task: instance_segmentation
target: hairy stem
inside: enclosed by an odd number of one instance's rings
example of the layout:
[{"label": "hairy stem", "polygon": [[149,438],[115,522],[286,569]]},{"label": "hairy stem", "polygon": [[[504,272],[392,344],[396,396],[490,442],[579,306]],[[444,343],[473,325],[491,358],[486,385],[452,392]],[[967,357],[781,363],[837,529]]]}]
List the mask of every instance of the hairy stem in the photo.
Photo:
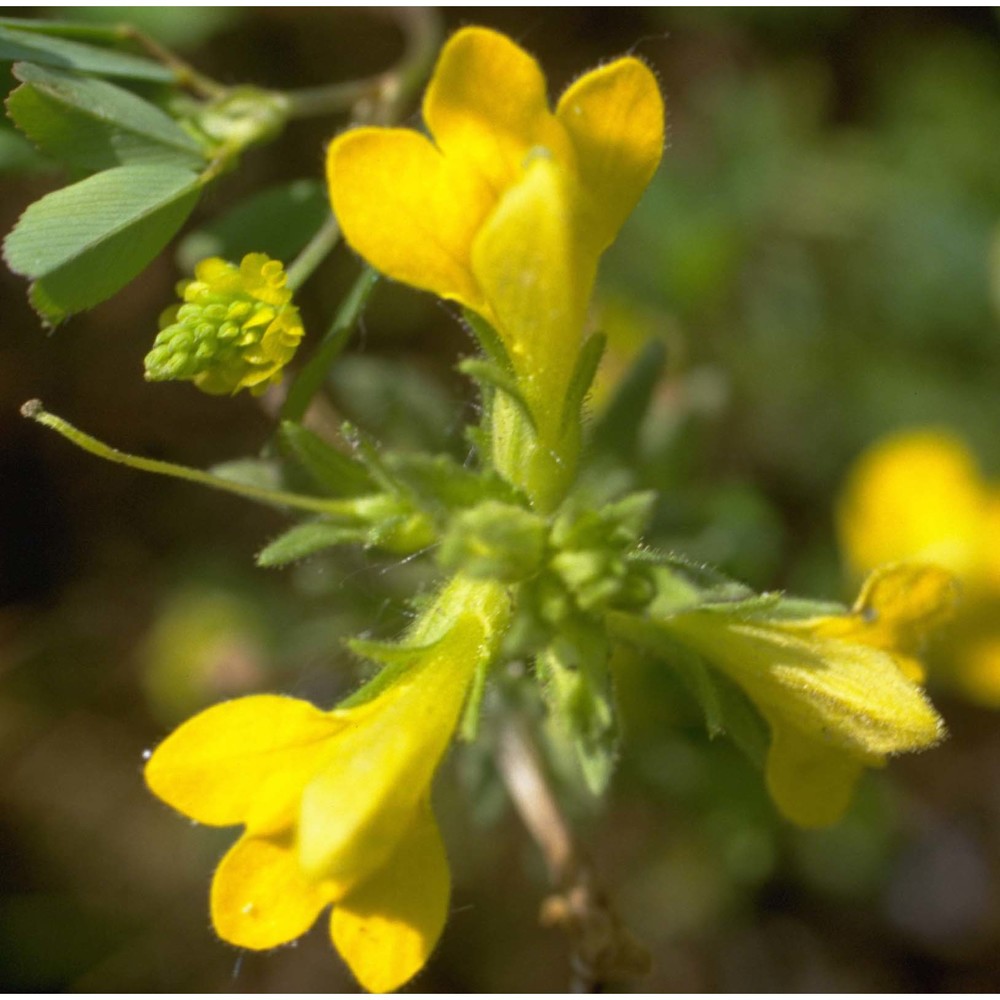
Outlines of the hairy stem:
[{"label": "hairy stem", "polygon": [[241,496],[261,503],[335,516],[348,516],[353,513],[349,502],[333,500],[258,487],[224,478],[212,473],[168,462],[146,458],[120,451],[83,432],[63,419],[46,411],[39,400],[30,400],[21,407],[22,415],[56,432],[85,451],[102,459],[142,471],[184,480]]}]

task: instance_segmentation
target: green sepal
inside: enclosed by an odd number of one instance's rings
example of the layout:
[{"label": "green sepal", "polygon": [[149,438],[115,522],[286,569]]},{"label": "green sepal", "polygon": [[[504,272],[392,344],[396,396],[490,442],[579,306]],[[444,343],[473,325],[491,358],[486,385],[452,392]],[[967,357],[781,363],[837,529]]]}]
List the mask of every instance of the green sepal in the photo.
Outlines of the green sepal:
[{"label": "green sepal", "polygon": [[346,643],[349,649],[357,655],[380,665],[381,669],[350,696],[338,703],[338,708],[345,709],[357,706],[371,700],[391,685],[427,652],[432,650],[443,640],[443,636],[425,645],[414,645],[356,638],[349,639]]},{"label": "green sepal", "polygon": [[55,325],[71,315],[103,302],[139,274],[178,230],[197,202],[203,181],[196,173],[178,166],[136,164],[111,168],[47,195],[29,206],[4,242],[4,256],[11,270],[32,280],[29,296],[32,304],[46,322]]},{"label": "green sepal", "polygon": [[492,362],[503,372],[513,376],[514,368],[504,344],[492,326],[477,314],[467,309],[463,309],[462,313],[463,317],[488,359]]},{"label": "green sepal", "polygon": [[486,691],[486,682],[492,665],[489,661],[478,663],[476,669],[459,725],[459,736],[465,743],[474,743],[478,736],[483,701]]},{"label": "green sepal", "polygon": [[299,523],[276,538],[256,555],[256,564],[261,567],[277,568],[313,555],[319,552],[342,544],[363,543],[367,540],[368,530],[367,526],[350,526],[322,520]]},{"label": "green sepal", "polygon": [[656,620],[630,613],[615,611],[604,617],[610,633],[616,638],[647,654],[678,675],[702,710],[709,737],[725,734],[756,765],[762,767],[770,740],[769,728],[752,703],[739,687],[719,672],[710,668],[698,654],[676,642]]},{"label": "green sepal", "polygon": [[207,164],[205,154],[192,137],[159,108],[129,91],[105,81],[25,63],[16,63],[12,74],[23,83],[7,99],[7,111],[13,121],[43,152],[69,165],[91,172],[127,164],[164,164],[199,170]]},{"label": "green sepal", "polygon": [[354,496],[372,491],[374,484],[371,475],[360,462],[329,444],[317,435],[300,424],[290,421],[283,421],[279,431],[280,441],[318,486],[334,496]]},{"label": "green sepal", "polygon": [[604,333],[591,334],[582,345],[572,377],[568,387],[560,424],[561,433],[579,424],[585,399],[591,388],[606,347],[607,339]]},{"label": "green sepal", "polygon": [[645,346],[617,387],[611,400],[592,422],[589,437],[589,450],[591,454],[601,453],[609,455],[622,463],[628,463],[637,451],[639,432],[666,364],[666,348],[662,341],[653,338]]},{"label": "green sepal", "polygon": [[504,371],[494,362],[477,358],[469,358],[462,361],[456,366],[458,371],[477,381],[484,392],[495,391],[501,392],[517,405],[518,409],[533,432],[537,434],[537,426],[533,415],[513,375]]}]

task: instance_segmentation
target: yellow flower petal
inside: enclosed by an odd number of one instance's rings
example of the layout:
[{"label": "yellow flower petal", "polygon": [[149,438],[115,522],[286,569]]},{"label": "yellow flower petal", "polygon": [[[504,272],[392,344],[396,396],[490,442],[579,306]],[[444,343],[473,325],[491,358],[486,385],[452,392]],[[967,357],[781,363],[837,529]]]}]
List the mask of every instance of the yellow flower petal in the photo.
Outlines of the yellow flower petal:
[{"label": "yellow flower petal", "polygon": [[371,992],[386,992],[398,989],[425,965],[442,932],[447,915],[450,890],[450,877],[443,845],[429,806],[425,804],[407,835],[388,862],[335,907],[331,920],[331,934],[335,946],[363,987]]},{"label": "yellow flower petal", "polygon": [[463,304],[477,312],[483,308],[482,297],[471,274],[470,252],[473,238],[496,199],[480,176],[441,155],[428,139],[408,129],[360,128],[341,135],[330,146],[327,159],[327,175],[333,207],[345,237],[352,248],[385,275]]},{"label": "yellow flower petal", "polygon": [[969,640],[957,654],[957,668],[955,680],[958,686],[971,698],[979,704],[989,708],[1000,709],[1000,636],[991,634]]},{"label": "yellow flower petal", "polygon": [[460,616],[443,639],[420,655],[423,659],[372,701],[337,713],[350,723],[338,737],[328,766],[311,778],[303,791],[299,821],[299,857],[302,868],[314,878],[327,878],[346,885],[361,883],[393,853],[413,820],[418,804],[426,797],[433,774],[452,737],[485,640],[482,622],[473,615]]},{"label": "yellow flower petal", "polygon": [[767,717],[780,718],[805,734],[861,755],[883,755],[926,748],[938,742],[943,734],[940,719],[919,688],[905,677],[891,655],[861,644],[804,633],[777,622],[757,625],[733,623],[717,632],[703,613],[697,627],[700,644],[710,658],[746,691]]},{"label": "yellow flower petal", "polygon": [[961,440],[943,431],[905,432],[885,439],[864,455],[853,470],[838,508],[838,523],[842,544],[851,566],[862,572],[882,564],[908,559],[936,563],[966,578],[974,569],[982,536],[984,509],[984,487],[970,453]]},{"label": "yellow flower petal", "polygon": [[533,157],[521,181],[508,190],[477,237],[473,250],[473,268],[512,361],[543,437],[551,443],[558,430],[566,391],[580,347],[585,312],[596,270],[596,258],[583,252],[576,237],[571,206],[572,195],[566,175],[549,156],[541,152]]},{"label": "yellow flower petal", "polygon": [[816,634],[859,643],[889,652],[908,678],[918,682],[923,680],[924,671],[919,659],[929,634],[953,617],[958,599],[958,583],[952,574],[936,566],[906,563],[879,568],[867,578],[850,615],[834,616],[798,624],[796,628]]},{"label": "yellow flower petal", "polygon": [[299,867],[295,850],[290,840],[275,840],[244,836],[233,846],[220,863],[212,883],[211,912],[213,925],[221,938],[238,946],[258,950],[272,948],[296,939],[311,927],[321,911],[336,896],[333,887],[307,879]]},{"label": "yellow flower petal", "polygon": [[[844,811],[861,768],[882,765],[888,755],[928,748],[944,737],[943,723],[919,687],[904,675],[898,651],[878,647],[895,633],[909,641],[920,624],[910,618],[919,608],[932,617],[939,611],[930,597],[943,594],[932,574],[906,571],[902,578],[883,573],[863,592],[861,605],[895,611],[899,617],[879,630],[856,614],[796,621],[747,617],[746,611],[696,610],[664,619],[661,626],[701,655],[743,689],[770,725],[772,740],[767,763],[767,783],[781,811],[804,826],[819,826],[837,820]],[[916,585],[910,598],[900,579],[912,579]]]},{"label": "yellow flower petal", "polygon": [[840,819],[849,805],[855,785],[865,766],[879,766],[879,758],[865,760],[843,752],[839,747],[829,747],[776,720],[771,723],[772,735],[766,766],[766,781],[769,792],[782,814],[799,825],[808,828],[828,826]]},{"label": "yellow flower petal", "polygon": [[642,62],[629,56],[586,74],[569,87],[560,99],[556,114],[566,129],[575,147],[582,192],[586,194],[590,216],[582,231],[592,231],[597,250],[601,251],[609,245],[637,203],[659,164],[664,144],[664,105],[655,76]]},{"label": "yellow flower petal", "polygon": [[341,721],[301,700],[260,694],[217,705],[186,721],[156,749],[145,767],[146,782],[154,793],[176,809],[204,824],[223,826],[245,823],[257,831],[274,831],[292,825],[297,792],[328,756],[331,737],[343,727]]},{"label": "yellow flower petal", "polygon": [[465,170],[473,170],[486,181],[496,199],[520,176],[526,156],[533,147],[544,147],[565,166],[572,166],[572,151],[565,132],[548,109],[545,79],[536,61],[507,37],[485,28],[464,28],[451,37],[442,50],[424,99],[423,116],[436,144],[448,159],[460,162]]}]

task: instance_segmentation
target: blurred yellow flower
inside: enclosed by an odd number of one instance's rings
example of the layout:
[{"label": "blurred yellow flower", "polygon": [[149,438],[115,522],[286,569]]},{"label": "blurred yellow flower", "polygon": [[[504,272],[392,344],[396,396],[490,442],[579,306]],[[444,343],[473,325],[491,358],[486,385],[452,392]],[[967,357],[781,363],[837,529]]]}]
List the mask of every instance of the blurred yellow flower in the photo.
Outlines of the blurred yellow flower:
[{"label": "blurred yellow flower", "polygon": [[946,647],[942,647],[942,666],[965,695],[990,707],[1000,707],[1000,486],[984,480],[971,452],[960,438],[943,430],[921,429],[901,432],[880,441],[858,460],[847,480],[837,510],[838,529],[845,560],[853,573],[862,573],[882,563],[911,559],[934,563],[954,573],[963,585],[963,602]]},{"label": "blurred yellow flower", "polygon": [[150,790],[179,811],[202,823],[219,826],[244,824],[244,833],[221,861],[212,884],[211,913],[216,932],[226,941],[251,949],[268,949],[298,938],[331,903],[331,940],[366,990],[378,992],[396,989],[421,969],[439,938],[447,914],[450,885],[448,864],[429,800],[432,777],[454,733],[475,674],[491,657],[497,633],[507,618],[507,597],[496,584],[457,580],[446,588],[409,638],[413,645],[394,647],[388,658],[396,662],[344,706],[325,713],[302,700],[272,695],[251,696],[212,707],[183,724],[154,751],[145,769]]},{"label": "blurred yellow flower", "polygon": [[333,207],[349,244],[384,274],[464,305],[492,325],[505,348],[542,446],[570,465],[575,459],[573,434],[564,427],[564,404],[581,348],[587,308],[599,258],[634,207],[659,163],[664,139],[664,107],[653,73],[635,57],[621,58],[582,76],[563,93],[554,113],[549,108],[544,77],[536,61],[505,36],[483,28],[467,28],[454,35],[443,48],[423,102],[423,117],[432,138],[407,129],[359,128],[338,137],[328,150],[327,173]]},{"label": "blurred yellow flower", "polygon": [[721,606],[678,614],[661,623],[671,636],[701,655],[745,691],[771,727],[771,741],[766,764],[767,787],[782,813],[804,827],[824,826],[839,819],[849,804],[854,785],[865,767],[882,767],[888,755],[930,748],[944,736],[943,722],[912,678],[916,659],[928,628],[949,612],[955,598],[952,576],[933,567],[897,566],[878,572],[867,583],[850,613],[806,619],[769,618]]},{"label": "blurred yellow flower", "polygon": [[259,253],[245,255],[239,267],[220,258],[203,259],[196,267],[194,279],[180,283],[177,290],[184,302],[165,311],[160,320],[161,331],[145,361],[147,381],[189,380],[206,393],[217,395],[234,394],[245,387],[258,396],[273,382],[280,381],[284,366],[292,359],[304,334],[298,310],[291,302],[292,292],[286,286],[287,277],[281,262]]}]

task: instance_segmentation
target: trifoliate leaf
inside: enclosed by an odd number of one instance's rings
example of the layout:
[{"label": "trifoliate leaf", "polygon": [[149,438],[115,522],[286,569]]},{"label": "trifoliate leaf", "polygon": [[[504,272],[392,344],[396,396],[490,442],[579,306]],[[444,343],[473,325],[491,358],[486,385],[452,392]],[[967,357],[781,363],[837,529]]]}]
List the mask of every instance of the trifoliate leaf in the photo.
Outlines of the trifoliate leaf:
[{"label": "trifoliate leaf", "polygon": [[112,168],[50,194],[29,206],[4,242],[4,256],[12,271],[32,279],[31,302],[46,321],[55,325],[73,314],[103,302],[140,273],[176,232],[197,202],[202,182],[197,174],[181,167],[161,165],[131,165]]},{"label": "trifoliate leaf", "polygon": [[55,25],[53,35],[45,34],[45,22],[27,22],[16,19],[0,20],[0,62],[26,61],[89,73],[165,83],[176,82],[176,71],[160,63],[124,52],[99,47],[59,36],[64,33],[65,25]]},{"label": "trifoliate leaf", "polygon": [[171,118],[157,107],[122,88],[101,80],[19,62],[14,68],[14,76],[23,82],[9,97],[7,107],[9,115],[21,130],[44,152],[64,162],[88,171],[95,171],[129,163],[168,164],[197,170],[205,165],[205,156],[197,143]]}]

